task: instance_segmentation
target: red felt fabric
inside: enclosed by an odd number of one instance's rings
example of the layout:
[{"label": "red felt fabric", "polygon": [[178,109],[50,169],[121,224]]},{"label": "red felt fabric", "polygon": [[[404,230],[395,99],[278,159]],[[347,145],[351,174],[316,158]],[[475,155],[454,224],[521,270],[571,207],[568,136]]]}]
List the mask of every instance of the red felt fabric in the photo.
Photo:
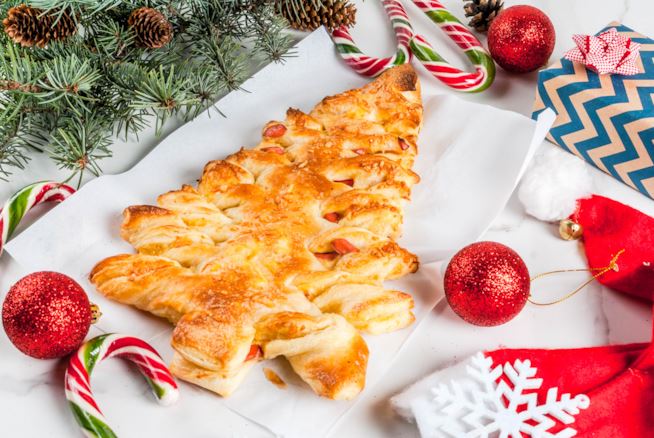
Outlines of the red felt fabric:
[{"label": "red felt fabric", "polygon": [[607,272],[599,277],[598,281],[612,289],[651,301],[654,299],[654,218],[628,206],[607,198],[595,195],[589,198],[579,200],[576,212],[570,218],[583,226],[583,238],[589,268],[602,268],[608,266],[611,260],[620,250],[625,250],[617,262],[619,270]]},{"label": "red felt fabric", "polygon": [[552,350],[538,349],[503,349],[484,353],[493,359],[495,365],[529,359],[531,363],[538,371],[536,377],[544,379],[540,389],[536,390],[539,403],[544,403],[548,389],[556,386],[559,390],[559,396],[564,393],[570,393],[573,397],[579,394],[586,394],[590,399],[590,406],[575,416],[575,422],[568,426],[558,423],[550,432],[557,432],[569,426],[577,430],[577,437],[609,438],[654,438],[654,343],[646,343],[575,349]]}]

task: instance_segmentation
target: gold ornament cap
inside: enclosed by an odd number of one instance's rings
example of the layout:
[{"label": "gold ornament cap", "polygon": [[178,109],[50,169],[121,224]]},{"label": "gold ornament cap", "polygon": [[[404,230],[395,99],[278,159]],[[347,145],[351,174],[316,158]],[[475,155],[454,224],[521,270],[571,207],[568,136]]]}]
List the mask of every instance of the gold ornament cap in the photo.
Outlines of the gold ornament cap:
[{"label": "gold ornament cap", "polygon": [[91,322],[93,324],[97,323],[100,318],[101,318],[102,314],[98,305],[91,303],[90,306],[92,319]]},{"label": "gold ornament cap", "polygon": [[583,227],[579,224],[569,219],[565,219],[560,222],[559,227],[559,233],[562,239],[567,240],[577,240],[582,236],[583,232]]}]

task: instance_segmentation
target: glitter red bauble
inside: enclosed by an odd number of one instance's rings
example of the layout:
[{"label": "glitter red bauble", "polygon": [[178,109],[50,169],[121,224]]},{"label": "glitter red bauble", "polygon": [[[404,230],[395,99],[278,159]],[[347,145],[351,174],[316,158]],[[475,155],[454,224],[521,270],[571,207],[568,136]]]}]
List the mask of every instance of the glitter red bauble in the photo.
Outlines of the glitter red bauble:
[{"label": "glitter red bauble", "polygon": [[491,23],[488,33],[488,48],[493,59],[507,71],[521,73],[533,71],[546,64],[554,48],[555,42],[555,30],[551,21],[544,12],[534,7],[525,5],[519,5],[510,7],[501,12]]},{"label": "glitter red bauble", "polygon": [[454,256],[448,265],[444,279],[445,295],[454,312],[469,323],[481,326],[491,326],[503,324],[515,317],[524,307],[529,296],[530,280],[528,269],[518,254],[507,246],[494,242],[478,242],[465,247]]},{"label": "glitter red bauble", "polygon": [[90,303],[84,291],[79,284],[67,276],[56,272],[35,272],[21,279],[10,289],[3,304],[2,313],[3,326],[11,342],[22,352],[32,357],[42,359],[50,359],[63,357],[75,350],[82,344],[92,322],[92,312]]}]

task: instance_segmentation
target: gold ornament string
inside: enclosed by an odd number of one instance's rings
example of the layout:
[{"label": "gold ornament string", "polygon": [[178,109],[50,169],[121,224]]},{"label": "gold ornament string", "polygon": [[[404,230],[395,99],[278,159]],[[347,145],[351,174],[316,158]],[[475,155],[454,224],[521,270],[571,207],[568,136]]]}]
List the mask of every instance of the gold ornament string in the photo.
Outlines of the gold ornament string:
[{"label": "gold ornament string", "polygon": [[541,278],[555,274],[577,272],[596,272],[593,276],[575,289],[564,296],[554,301],[544,303],[533,301],[531,293],[528,299],[529,303],[539,306],[547,306],[560,303],[570,298],[601,276],[610,271],[618,271],[619,269],[617,262],[619,258],[626,250],[621,249],[611,260],[608,266],[599,268],[581,269],[571,269],[550,271],[537,275],[529,280],[533,282]]}]

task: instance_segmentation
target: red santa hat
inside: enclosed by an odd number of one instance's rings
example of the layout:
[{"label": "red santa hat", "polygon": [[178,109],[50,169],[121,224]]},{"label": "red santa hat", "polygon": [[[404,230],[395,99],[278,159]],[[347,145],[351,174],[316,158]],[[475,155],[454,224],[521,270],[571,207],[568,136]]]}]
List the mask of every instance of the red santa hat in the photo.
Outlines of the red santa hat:
[{"label": "red santa hat", "polygon": [[[570,393],[573,400],[581,395],[587,397],[587,401],[574,419],[574,429],[580,437],[606,437],[637,438],[654,436],[654,416],[651,411],[654,406],[654,347],[650,343],[611,346],[577,349],[555,350],[504,349],[485,353],[486,357],[491,358],[494,364],[504,364],[522,360],[529,360],[532,367],[537,370],[537,377],[543,381],[536,392],[537,398],[536,406],[546,405],[551,396],[552,388],[557,388],[562,393]],[[565,429],[567,425],[557,417],[556,412],[552,411],[553,420],[557,420],[547,432],[558,433]]]},{"label": "red santa hat", "polygon": [[394,409],[401,415],[417,423],[422,437],[495,436],[569,437],[574,436],[606,438],[641,438],[654,436],[654,348],[651,343],[558,350],[538,349],[503,349],[479,353],[458,364],[432,374],[391,400]]},{"label": "red santa hat", "polygon": [[526,174],[519,190],[519,197],[527,212],[536,218],[547,221],[560,221],[559,231],[564,239],[582,238],[590,270],[598,271],[613,264],[614,268],[598,276],[598,281],[611,289],[651,301],[654,294],[654,218],[621,203],[598,195],[592,195],[592,182],[587,164],[576,157],[556,148],[549,148],[536,158],[530,169]]}]

